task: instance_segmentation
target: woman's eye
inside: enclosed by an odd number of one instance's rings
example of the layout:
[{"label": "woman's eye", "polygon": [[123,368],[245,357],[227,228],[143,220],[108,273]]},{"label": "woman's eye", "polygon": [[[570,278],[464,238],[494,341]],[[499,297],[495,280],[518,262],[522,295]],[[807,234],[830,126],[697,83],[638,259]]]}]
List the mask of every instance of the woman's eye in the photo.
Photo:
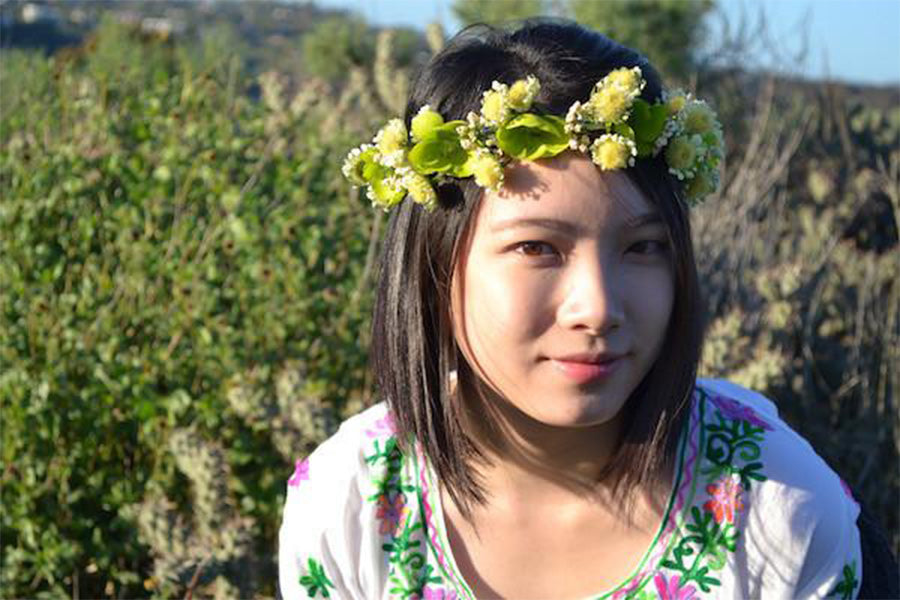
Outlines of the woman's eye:
[{"label": "woman's eye", "polygon": [[555,248],[551,245],[545,242],[535,241],[526,241],[516,245],[516,251],[526,256],[531,257],[552,256],[556,254]]},{"label": "woman's eye", "polygon": [[666,251],[668,247],[668,243],[666,241],[658,240],[643,240],[633,244],[629,248],[629,252],[632,252],[643,255],[649,255],[662,253]]}]

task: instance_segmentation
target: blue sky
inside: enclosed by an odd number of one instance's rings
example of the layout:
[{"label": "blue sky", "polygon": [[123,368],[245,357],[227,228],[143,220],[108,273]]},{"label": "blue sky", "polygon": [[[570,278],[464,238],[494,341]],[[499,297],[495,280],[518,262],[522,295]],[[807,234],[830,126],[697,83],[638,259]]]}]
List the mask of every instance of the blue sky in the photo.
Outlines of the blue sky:
[{"label": "blue sky", "polygon": [[[890,85],[900,85],[900,0],[718,0],[720,15],[714,15],[709,24],[714,40],[721,16],[733,22],[742,14],[756,17],[762,10],[775,44],[785,56],[796,54],[801,46],[802,33],[806,32],[807,50],[800,74],[815,79],[829,78],[853,82]],[[422,28],[427,22],[438,20],[449,33],[459,28],[451,13],[452,0],[315,0],[315,4],[325,7],[346,8],[361,14],[367,21],[381,25],[401,25]],[[759,64],[781,68],[794,62],[760,55],[755,58]]]}]

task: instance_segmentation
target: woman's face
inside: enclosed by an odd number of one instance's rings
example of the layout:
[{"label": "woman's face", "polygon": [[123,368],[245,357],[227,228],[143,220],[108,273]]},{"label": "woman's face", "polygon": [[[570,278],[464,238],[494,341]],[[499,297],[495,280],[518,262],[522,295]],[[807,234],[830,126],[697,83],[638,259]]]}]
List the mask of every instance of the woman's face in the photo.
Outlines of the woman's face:
[{"label": "woman's face", "polygon": [[518,163],[506,170],[506,184],[499,193],[485,192],[454,274],[452,310],[456,340],[475,373],[488,385],[493,401],[505,401],[529,417],[547,425],[576,427],[602,424],[613,419],[653,364],[663,343],[673,304],[673,281],[666,226],[640,191],[622,171],[600,172],[586,156],[570,152],[536,163]]}]

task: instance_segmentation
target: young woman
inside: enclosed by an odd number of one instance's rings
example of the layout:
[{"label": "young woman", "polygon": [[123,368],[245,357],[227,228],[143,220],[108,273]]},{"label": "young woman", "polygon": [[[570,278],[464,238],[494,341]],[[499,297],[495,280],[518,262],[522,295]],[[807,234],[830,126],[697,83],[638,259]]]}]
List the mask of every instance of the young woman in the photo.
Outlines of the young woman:
[{"label": "young woman", "polygon": [[638,53],[573,24],[538,22],[511,31],[468,30],[433,59],[414,83],[404,119],[392,121],[349,157],[344,172],[392,215],[383,250],[373,329],[372,363],[383,402],[354,417],[298,467],[290,481],[280,537],[280,586],[283,597],[394,598],[746,598],[857,597],[862,573],[857,504],[835,473],[781,420],[772,402],[730,382],[696,380],[702,337],[702,311],[688,217],[689,206],[715,190],[722,149],[721,127],[707,104],[677,92],[665,93],[653,68]]}]

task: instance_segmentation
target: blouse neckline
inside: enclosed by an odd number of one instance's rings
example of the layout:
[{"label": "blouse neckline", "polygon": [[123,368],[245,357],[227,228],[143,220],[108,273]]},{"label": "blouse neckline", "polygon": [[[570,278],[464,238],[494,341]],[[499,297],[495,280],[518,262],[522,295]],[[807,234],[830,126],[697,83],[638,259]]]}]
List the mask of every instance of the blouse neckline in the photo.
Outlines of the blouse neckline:
[{"label": "blouse neckline", "polygon": [[[679,438],[675,473],[665,510],[653,539],[629,575],[618,584],[605,591],[588,596],[585,600],[618,599],[637,589],[646,578],[658,569],[677,527],[678,517],[685,506],[693,484],[695,464],[700,454],[698,437],[702,418],[701,399],[695,390],[691,403],[688,421],[682,429]],[[415,444],[415,470],[419,479],[419,502],[424,514],[425,526],[429,553],[443,574],[460,596],[473,600],[477,599],[457,566],[448,537],[442,500],[435,471],[419,444]]]}]

